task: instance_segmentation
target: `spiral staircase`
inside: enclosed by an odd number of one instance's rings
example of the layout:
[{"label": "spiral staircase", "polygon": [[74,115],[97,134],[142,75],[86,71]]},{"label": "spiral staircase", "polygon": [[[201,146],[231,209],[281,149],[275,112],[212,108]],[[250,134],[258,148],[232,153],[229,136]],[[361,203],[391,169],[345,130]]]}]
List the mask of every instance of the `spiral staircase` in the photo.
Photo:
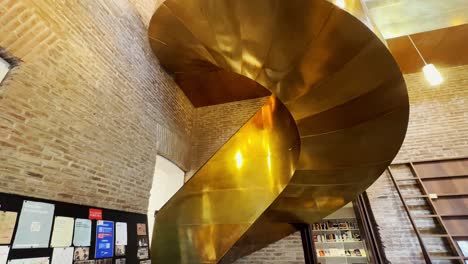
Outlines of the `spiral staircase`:
[{"label": "spiral staircase", "polygon": [[[165,70],[172,75],[182,90],[191,92],[195,96],[202,97],[228,89],[263,89],[271,95],[263,107],[229,139],[169,201],[157,214],[152,245],[152,262],[158,264],[230,263],[296,231],[296,225],[318,221],[351,201],[371,185],[392,161],[402,144],[407,128],[409,108],[405,83],[400,70],[377,31],[368,19],[359,0],[334,1],[316,0],[167,0],[155,12],[149,27],[149,39],[154,52]],[[228,91],[224,97],[238,99]]]}]

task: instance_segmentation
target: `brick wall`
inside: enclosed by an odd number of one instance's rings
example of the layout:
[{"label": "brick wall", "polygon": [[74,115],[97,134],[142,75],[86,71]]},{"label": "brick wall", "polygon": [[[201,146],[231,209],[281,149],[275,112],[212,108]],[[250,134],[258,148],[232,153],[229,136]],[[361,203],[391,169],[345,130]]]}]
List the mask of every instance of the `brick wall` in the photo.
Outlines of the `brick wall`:
[{"label": "brick wall", "polygon": [[[408,87],[411,108],[408,132],[403,145],[394,163],[464,157],[468,157],[468,65],[443,69],[441,71],[446,80],[440,87],[432,87],[428,85],[421,73],[410,74],[405,76]],[[387,257],[392,264],[424,263],[420,246],[397,192],[388,174],[384,173],[367,191],[383,242]],[[448,250],[444,245],[445,241],[435,238],[428,242],[428,251],[443,253]],[[428,214],[428,204],[422,199],[409,201],[413,203],[412,208]],[[436,226],[432,219],[418,219],[416,224],[427,229],[434,229]],[[408,177],[409,170],[406,166],[402,165],[394,168],[395,177]],[[402,192],[411,193],[419,192],[415,185],[407,185]]]},{"label": "brick wall", "polygon": [[207,161],[211,158],[220,147],[224,145],[227,140],[238,131],[243,124],[258,111],[265,102],[267,98],[259,98],[255,99],[241,101],[223,104],[204,107],[195,108],[194,121],[192,135],[192,167],[186,176],[187,180]]},{"label": "brick wall", "polygon": [[304,264],[304,254],[300,232],[297,232],[262,249],[236,261],[235,264]]},{"label": "brick wall", "polygon": [[21,60],[20,65],[14,68],[0,87],[0,191],[55,200],[137,212],[146,212],[156,153],[166,156],[184,169],[190,169],[190,141],[193,113],[193,106],[171,79],[158,65],[147,41],[147,31],[135,7],[126,0],[102,1],[62,1],[0,0],[0,47]]},{"label": "brick wall", "polygon": [[[145,213],[156,153],[162,154],[183,168],[194,171],[222,145],[263,103],[263,98],[194,110],[189,101],[158,65],[147,42],[146,25],[160,0],[66,1],[0,0],[0,47],[21,61],[0,86],[0,191],[63,201]],[[468,156],[468,141],[467,94],[468,66],[462,66],[441,70],[447,81],[441,87],[429,87],[420,73],[407,75],[411,107],[410,125],[404,145],[395,162],[410,161]],[[406,263],[419,259],[410,248],[416,246],[401,206],[387,176],[383,175],[369,190],[371,201],[387,250],[387,256],[395,263]],[[297,234],[274,244],[239,261],[246,263],[301,263],[300,253]],[[196,123],[192,134],[192,121],[195,115]]]},{"label": "brick wall", "polygon": [[146,27],[148,27],[150,20],[154,13],[157,8],[164,0],[128,0],[135,8],[140,16],[141,20]]},{"label": "brick wall", "polygon": [[441,69],[441,72],[445,79],[444,83],[437,87],[429,86],[422,73],[418,73],[406,75],[405,79],[407,83],[410,102],[410,114],[408,131],[403,145],[394,162],[398,163],[410,161],[419,161],[460,157],[468,157],[468,65]]}]

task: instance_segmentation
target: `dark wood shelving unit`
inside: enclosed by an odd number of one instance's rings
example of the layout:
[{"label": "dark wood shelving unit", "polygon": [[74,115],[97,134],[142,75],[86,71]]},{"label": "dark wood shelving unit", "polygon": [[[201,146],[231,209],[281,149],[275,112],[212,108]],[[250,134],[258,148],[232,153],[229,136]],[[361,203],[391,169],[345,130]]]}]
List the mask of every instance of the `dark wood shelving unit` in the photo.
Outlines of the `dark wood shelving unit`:
[{"label": "dark wood shelving unit", "polygon": [[[396,177],[391,166],[387,169],[395,186],[421,246],[422,252],[426,263],[431,263],[435,260],[454,260],[459,263],[464,264],[468,257],[464,256],[456,241],[468,241],[468,159],[459,159],[422,162],[403,164],[399,164],[398,166],[404,165],[408,166],[413,176]],[[427,245],[424,238],[443,238],[447,239],[452,255],[440,256],[428,251]],[[422,233],[414,220],[418,218],[432,218],[438,223],[441,230],[439,233]],[[415,214],[410,208],[407,201],[412,199],[424,199],[427,205],[430,209],[430,214]],[[404,195],[401,188],[406,185],[416,185],[421,194],[412,194]]]}]

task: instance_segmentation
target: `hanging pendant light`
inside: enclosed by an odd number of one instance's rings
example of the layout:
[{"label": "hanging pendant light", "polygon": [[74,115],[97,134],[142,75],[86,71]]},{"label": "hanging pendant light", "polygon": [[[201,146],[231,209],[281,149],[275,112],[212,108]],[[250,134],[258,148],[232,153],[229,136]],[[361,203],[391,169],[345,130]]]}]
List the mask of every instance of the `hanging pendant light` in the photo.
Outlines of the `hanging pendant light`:
[{"label": "hanging pendant light", "polygon": [[426,79],[432,86],[440,85],[444,80],[441,74],[433,64],[427,64],[427,63],[412,39],[410,35],[407,36],[410,40],[413,46],[416,50],[425,65],[423,68],[423,72]]},{"label": "hanging pendant light", "polygon": [[423,67],[423,72],[425,76],[426,80],[427,79],[431,85],[436,86],[434,85],[439,85],[443,82],[443,78],[441,74],[433,64],[428,64]]}]

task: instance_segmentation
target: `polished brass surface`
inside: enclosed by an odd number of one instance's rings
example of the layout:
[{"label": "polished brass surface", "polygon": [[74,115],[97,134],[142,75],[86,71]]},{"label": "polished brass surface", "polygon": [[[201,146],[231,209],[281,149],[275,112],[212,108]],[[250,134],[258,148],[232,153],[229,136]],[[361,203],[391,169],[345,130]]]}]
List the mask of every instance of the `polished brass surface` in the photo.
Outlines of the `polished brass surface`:
[{"label": "polished brass surface", "polygon": [[216,263],[263,213],[285,188],[293,175],[299,154],[299,135],[293,119],[286,107],[273,96],[196,174],[157,214],[154,233],[152,257],[155,263]]},{"label": "polished brass surface", "polygon": [[175,80],[183,90],[185,94],[195,107],[201,107],[243,100],[265,97],[270,95],[272,93],[256,82],[244,76],[217,68],[213,68],[203,72],[203,75],[198,72],[191,73],[175,74]]},{"label": "polished brass surface", "polygon": [[[187,183],[157,214],[153,239],[152,258],[154,263],[229,263],[240,257],[294,232],[296,224],[317,221],[348,203],[377,179],[398,152],[407,128],[409,106],[405,84],[399,68],[372,24],[365,16],[365,11],[358,0],[346,0],[344,10],[325,0],[167,0],[156,12],[150,23],[149,36],[153,50],[166,70],[175,75],[179,85],[194,90],[195,85],[201,95],[219,85],[220,90],[223,82],[213,78],[212,70],[241,75],[254,81],[272,92],[270,99]],[[206,81],[206,90],[199,82],[203,76],[210,76]]]}]

